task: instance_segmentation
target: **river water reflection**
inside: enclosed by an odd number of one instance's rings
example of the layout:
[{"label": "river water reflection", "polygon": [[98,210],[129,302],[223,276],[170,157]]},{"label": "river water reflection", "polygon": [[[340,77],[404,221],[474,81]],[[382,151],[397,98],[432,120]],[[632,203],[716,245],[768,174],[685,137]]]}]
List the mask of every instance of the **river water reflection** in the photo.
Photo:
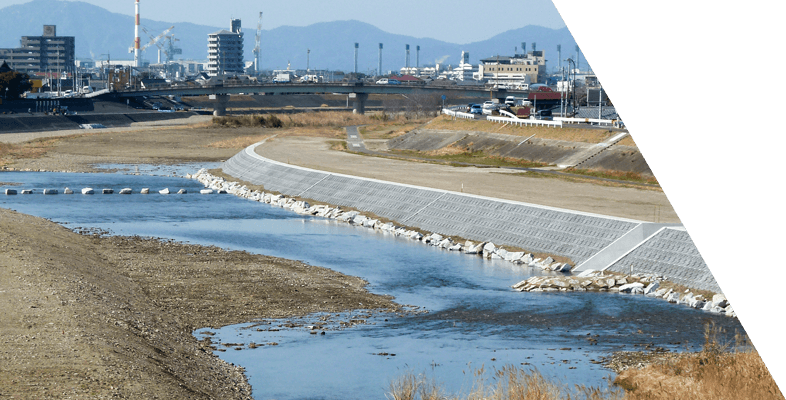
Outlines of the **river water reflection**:
[{"label": "river water reflection", "polygon": [[[218,353],[223,359],[245,367],[257,399],[383,399],[391,379],[408,372],[428,374],[453,392],[470,390],[473,367],[500,368],[508,364],[536,367],[542,374],[570,383],[599,386],[610,372],[591,362],[611,351],[662,347],[673,351],[701,348],[705,323],[712,320],[730,334],[745,333],[738,321],[639,296],[605,293],[518,293],[509,286],[540,272],[501,261],[491,261],[437,249],[395,236],[316,217],[304,217],[282,209],[226,195],[198,195],[199,182],[170,176],[0,172],[0,182],[17,182],[16,189],[37,189],[34,195],[0,196],[0,206],[53,220],[69,227],[95,227],[117,234],[161,237],[300,260],[367,279],[371,292],[395,296],[397,302],[422,307],[429,312],[403,316],[379,315],[368,318],[369,324],[313,335],[306,327],[277,328],[287,322],[309,326],[318,316],[302,320],[256,321],[211,332],[214,342],[236,344]],[[82,187],[105,188],[134,188],[134,195],[41,195],[43,188],[60,188],[67,186],[78,192]],[[183,166],[164,170],[141,168],[142,173],[196,172],[199,166]],[[163,196],[156,191],[165,187],[174,192],[183,187],[189,194]],[[142,187],[150,187],[152,195],[137,194]],[[249,348],[251,342],[279,344]],[[201,328],[194,333],[201,338],[209,331]],[[364,314],[360,303],[352,318]],[[598,340],[594,346],[587,338]]]}]

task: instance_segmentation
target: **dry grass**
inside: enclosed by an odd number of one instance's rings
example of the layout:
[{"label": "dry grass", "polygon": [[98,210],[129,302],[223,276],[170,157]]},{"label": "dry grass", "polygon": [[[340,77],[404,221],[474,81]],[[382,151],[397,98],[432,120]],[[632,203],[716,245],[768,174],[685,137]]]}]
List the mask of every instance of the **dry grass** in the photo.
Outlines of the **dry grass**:
[{"label": "dry grass", "polygon": [[[428,129],[436,129],[498,133],[528,137],[534,134],[536,138],[560,140],[576,142],[593,143],[600,143],[615,135],[617,133],[601,129],[584,129],[571,127],[555,128],[532,126],[522,126],[504,125],[492,122],[480,120],[470,120],[458,119],[454,120],[450,117],[445,115],[441,115],[428,124]],[[617,144],[635,147],[637,145],[629,135],[628,137],[617,143]]]},{"label": "dry grass", "polygon": [[249,127],[283,128],[302,127],[340,127],[369,124],[376,121],[372,115],[361,115],[348,112],[330,111],[325,112],[309,112],[281,115],[272,114],[267,116],[262,114],[218,117],[213,118],[213,125],[220,127],[238,127],[242,126]]},{"label": "dry grass", "polygon": [[618,389],[603,389],[580,386],[570,387],[557,381],[552,381],[545,378],[535,369],[524,369],[513,366],[506,366],[498,370],[494,370],[489,373],[483,368],[474,371],[473,387],[467,395],[446,394],[442,388],[431,378],[423,374],[417,375],[409,373],[391,382],[388,394],[388,398],[395,400],[529,400],[569,400],[576,399],[597,400],[606,399],[610,400],[623,399],[624,393]]},{"label": "dry grass", "polygon": [[0,166],[8,165],[17,159],[24,159],[39,158],[46,154],[46,152],[62,139],[60,138],[41,138],[20,144],[0,143]]},{"label": "dry grass", "polygon": [[396,155],[416,157],[421,161],[442,163],[446,163],[457,166],[467,166],[461,164],[472,164],[493,167],[541,168],[549,164],[517,158],[509,157],[502,157],[488,154],[482,151],[473,151],[463,148],[451,145],[436,150],[425,152],[421,152],[413,150],[389,150],[389,153],[394,159]]},{"label": "dry grass", "polygon": [[211,143],[207,145],[207,147],[216,148],[233,148],[242,149],[247,147],[253,144],[263,140],[270,136],[266,134],[262,134],[260,135],[246,136],[238,137],[221,141]]},{"label": "dry grass", "polygon": [[494,370],[489,379],[483,368],[476,371],[473,387],[468,395],[446,395],[433,379],[426,376],[409,373],[391,382],[388,397],[397,400],[551,400],[566,399],[609,400],[670,400],[675,399],[710,400],[759,400],[784,398],[763,362],[751,344],[741,334],[735,337],[734,350],[730,352],[731,344],[719,342],[718,338],[724,331],[708,323],[705,327],[705,343],[702,351],[679,356],[638,369],[633,368],[622,372],[613,382],[616,387],[604,388],[577,386],[571,388],[557,381],[546,379],[536,369],[524,369],[514,366],[507,366],[499,370]]},{"label": "dry grass", "polygon": [[525,173],[516,173],[519,175],[536,178],[544,178],[559,179],[567,182],[582,183],[589,183],[602,186],[613,187],[633,188],[641,190],[648,190],[661,192],[663,191],[660,186],[648,185],[641,185],[634,183],[606,181],[594,179],[577,174],[557,174],[532,171],[529,171]]},{"label": "dry grass", "polygon": [[592,170],[572,168],[567,168],[564,172],[573,174],[589,176],[610,179],[650,184],[653,185],[660,185],[654,176],[644,175],[643,174],[629,171]]},{"label": "dry grass", "polygon": [[627,391],[626,399],[637,400],[650,400],[686,398],[700,400],[744,400],[785,399],[759,355],[746,339],[737,334],[734,351],[728,351],[730,344],[718,342],[717,336],[723,332],[712,325],[707,325],[705,332],[705,344],[702,351],[684,356],[669,362],[650,365],[641,369],[630,369],[621,373],[613,382]]},{"label": "dry grass", "polygon": [[383,121],[370,124],[359,129],[360,134],[366,139],[391,139],[405,134],[420,127],[429,121],[427,119],[407,120],[404,116],[400,115],[391,118],[388,114],[384,114]]}]

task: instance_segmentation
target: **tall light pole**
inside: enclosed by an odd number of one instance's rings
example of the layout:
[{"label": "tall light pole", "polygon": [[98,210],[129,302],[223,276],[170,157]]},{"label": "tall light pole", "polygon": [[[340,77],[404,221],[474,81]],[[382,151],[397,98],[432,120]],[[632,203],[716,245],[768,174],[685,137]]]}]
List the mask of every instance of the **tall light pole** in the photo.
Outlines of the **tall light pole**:
[{"label": "tall light pole", "polygon": [[[106,85],[105,89],[109,89],[109,74],[108,67],[109,69],[111,65],[111,61],[110,54],[106,53],[108,54],[101,54],[100,56],[106,55],[107,57],[107,70],[106,77],[105,81]],[[104,69],[105,68],[102,68],[102,74]]]},{"label": "tall light pole", "polygon": [[570,64],[568,65],[574,65],[574,69],[570,70],[568,76],[570,77],[570,72],[572,71],[574,75],[574,79],[570,79],[570,88],[572,92],[571,99],[572,97],[573,102],[572,109],[575,117],[576,110],[575,101],[575,81],[574,83],[575,76],[575,61],[570,58],[569,57],[566,61]]},{"label": "tall light pole", "polygon": [[310,71],[310,49],[307,49],[307,72]]}]

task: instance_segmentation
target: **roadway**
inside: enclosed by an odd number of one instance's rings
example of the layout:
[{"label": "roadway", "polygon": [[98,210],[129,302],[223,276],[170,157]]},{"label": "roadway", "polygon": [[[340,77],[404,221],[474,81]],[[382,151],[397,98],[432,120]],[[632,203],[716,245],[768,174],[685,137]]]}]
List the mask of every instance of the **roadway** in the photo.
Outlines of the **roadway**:
[{"label": "roadway", "polygon": [[225,115],[230,95],[250,94],[263,93],[267,95],[298,94],[315,94],[330,93],[347,94],[354,103],[354,111],[362,115],[365,111],[365,102],[370,94],[386,94],[413,95],[417,93],[428,94],[438,94],[452,98],[461,97],[504,98],[510,95],[526,96],[529,91],[520,91],[501,89],[489,89],[479,86],[446,86],[401,84],[397,85],[388,85],[366,84],[361,82],[353,83],[315,83],[261,84],[257,83],[245,84],[229,84],[196,86],[186,85],[171,85],[141,89],[129,89],[113,92],[114,95],[122,98],[162,96],[200,96],[209,95],[214,101],[214,115],[219,116]]}]

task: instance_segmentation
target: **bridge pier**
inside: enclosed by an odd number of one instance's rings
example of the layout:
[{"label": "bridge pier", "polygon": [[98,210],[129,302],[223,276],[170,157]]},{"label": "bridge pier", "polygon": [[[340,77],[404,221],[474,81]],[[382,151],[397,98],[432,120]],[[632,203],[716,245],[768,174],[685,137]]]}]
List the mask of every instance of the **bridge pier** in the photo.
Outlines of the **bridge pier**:
[{"label": "bridge pier", "polygon": [[209,100],[214,100],[213,115],[216,116],[226,116],[226,111],[227,105],[229,101],[229,94],[215,94],[209,96]]},{"label": "bridge pier", "polygon": [[365,113],[365,103],[368,98],[368,93],[350,93],[349,96],[350,98],[354,99],[354,106],[353,113],[357,114],[361,114],[361,115]]}]

